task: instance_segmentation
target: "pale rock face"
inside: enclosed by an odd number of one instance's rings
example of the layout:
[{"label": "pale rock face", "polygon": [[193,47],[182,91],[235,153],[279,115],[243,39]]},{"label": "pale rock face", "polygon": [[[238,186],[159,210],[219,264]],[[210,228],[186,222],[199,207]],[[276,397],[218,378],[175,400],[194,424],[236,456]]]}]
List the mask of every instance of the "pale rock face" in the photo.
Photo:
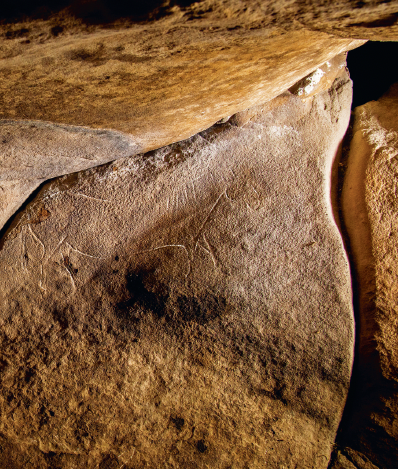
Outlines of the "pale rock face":
[{"label": "pale rock face", "polygon": [[393,467],[398,459],[398,430],[396,424],[398,416],[398,305],[397,301],[398,267],[397,241],[398,225],[398,206],[396,197],[398,142],[398,86],[394,85],[385,96],[355,109],[353,132],[343,193],[343,211],[358,279],[360,325],[358,369],[355,379],[357,386],[354,395],[350,419],[346,423],[344,442],[363,453],[378,467],[385,468]]},{"label": "pale rock face", "polygon": [[2,379],[0,393],[2,466],[19,468],[29,462],[34,468],[111,467],[238,468],[327,467],[349,386],[354,337],[349,270],[342,242],[335,224],[330,203],[330,169],[349,121],[352,85],[344,70],[329,90],[304,99],[287,92],[271,102],[232,116],[229,120],[180,143],[51,181],[19,215],[3,240],[0,255],[0,326]]},{"label": "pale rock face", "polygon": [[10,121],[0,121],[0,229],[29,196],[40,184],[49,179],[66,174],[82,170],[108,162],[120,157],[133,155],[139,153],[141,149],[130,136],[115,131],[99,130],[94,130],[81,127],[60,125],[37,121]]},{"label": "pale rock face", "polygon": [[306,99],[330,88],[335,80],[342,72],[346,66],[346,54],[342,53],[323,64],[307,76],[300,80],[288,90],[303,99]]}]

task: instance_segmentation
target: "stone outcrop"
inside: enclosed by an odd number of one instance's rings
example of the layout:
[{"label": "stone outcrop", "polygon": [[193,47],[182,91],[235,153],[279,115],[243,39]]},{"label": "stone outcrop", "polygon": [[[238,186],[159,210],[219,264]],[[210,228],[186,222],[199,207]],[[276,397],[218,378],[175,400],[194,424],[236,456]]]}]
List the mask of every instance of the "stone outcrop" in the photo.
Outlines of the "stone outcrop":
[{"label": "stone outcrop", "polygon": [[[165,17],[137,23],[120,22],[110,27],[86,25],[69,16],[57,16],[49,19],[0,24],[0,200],[0,229],[43,180],[91,167],[121,157],[151,150],[185,139],[209,127],[219,120],[275,97],[344,51],[360,46],[364,41],[332,36],[320,31],[308,30],[289,16],[283,17],[276,5],[246,7],[239,2],[228,7],[218,2],[186,8],[171,5]],[[39,172],[31,171],[41,160],[44,166]],[[83,132],[100,128],[102,133]],[[97,145],[98,152],[91,151]]]},{"label": "stone outcrop", "polygon": [[1,446],[0,461],[4,467],[49,467],[128,468],[158,467],[235,468],[327,467],[348,390],[353,352],[353,324],[349,270],[342,242],[334,222],[330,202],[330,176],[332,163],[349,121],[352,83],[341,68],[331,88],[311,96],[286,92],[270,102],[241,112],[185,141],[54,180],[46,185],[18,216],[4,237],[0,254]]},{"label": "stone outcrop", "polygon": [[[122,157],[136,155],[144,149],[129,135],[115,131],[97,130],[82,127],[54,124],[38,121],[26,121],[4,120],[0,125],[0,146],[1,150],[0,169],[0,229],[40,184],[49,179],[99,165]],[[345,54],[340,54],[323,65],[294,85],[289,91],[303,98],[307,98],[329,88],[337,76],[345,66]]]},{"label": "stone outcrop", "polygon": [[343,191],[343,211],[357,277],[359,324],[358,362],[355,370],[351,402],[342,429],[341,443],[363,454],[365,459],[379,468],[387,469],[395,466],[398,459],[398,434],[397,430],[398,408],[398,327],[397,310],[398,261],[397,244],[398,223],[397,219],[398,205],[396,197],[398,142],[398,85],[394,85],[384,97],[356,108],[354,114],[353,135],[351,140],[347,171]]},{"label": "stone outcrop", "polygon": [[276,97],[298,81],[338,54],[360,45],[364,41],[333,37],[325,33],[305,30],[287,31],[283,28],[223,30],[218,32],[211,20],[197,25],[173,15],[153,24],[133,25],[129,28],[60,35],[42,42],[40,37],[28,39],[3,39],[0,68],[0,119],[47,121],[56,123],[117,130],[130,134],[143,151],[154,149],[189,137],[209,127],[220,119]]},{"label": "stone outcrop", "polygon": [[355,270],[354,299],[359,301],[357,363],[337,446],[333,445],[349,388],[354,338],[349,271],[330,200],[336,196],[330,173],[349,119],[351,84],[345,70],[345,52],[371,40],[398,40],[397,2],[209,0],[193,3],[182,0],[152,0],[124,11],[119,0],[75,2],[51,16],[31,2],[29,18],[20,16],[18,2],[0,10],[0,450],[0,467],[131,469],[149,467],[186,468],[327,468],[333,447],[332,469],[388,469],[397,463],[398,362],[396,304],[396,179],[398,87],[378,101],[357,109],[343,199],[344,224]]}]

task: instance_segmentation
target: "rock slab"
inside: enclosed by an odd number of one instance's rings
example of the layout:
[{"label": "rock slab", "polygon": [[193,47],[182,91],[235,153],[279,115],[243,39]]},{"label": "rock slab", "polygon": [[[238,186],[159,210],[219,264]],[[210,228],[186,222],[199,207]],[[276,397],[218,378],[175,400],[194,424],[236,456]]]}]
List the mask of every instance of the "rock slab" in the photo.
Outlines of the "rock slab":
[{"label": "rock slab", "polygon": [[331,167],[350,117],[351,81],[342,69],[330,89],[306,98],[286,92],[271,102],[251,108],[185,141],[49,182],[19,215],[2,240],[0,255],[1,447],[0,460],[3,467],[66,468],[78,467],[99,468],[233,468],[327,467],[348,390],[352,363],[354,330],[349,271],[341,238],[334,222],[330,200]]},{"label": "rock slab", "polygon": [[[209,127],[220,119],[271,99],[283,92],[299,80],[336,55],[361,45],[364,41],[334,36],[324,32],[306,28],[289,16],[275,19],[281,7],[248,1],[227,5],[223,2],[200,2],[191,8],[183,9],[177,7],[160,19],[141,23],[116,24],[111,27],[88,27],[64,18],[60,23],[36,21],[0,26],[0,119],[29,120],[116,130],[130,134],[145,152],[189,137]],[[54,27],[63,29],[59,34],[54,35]]]}]

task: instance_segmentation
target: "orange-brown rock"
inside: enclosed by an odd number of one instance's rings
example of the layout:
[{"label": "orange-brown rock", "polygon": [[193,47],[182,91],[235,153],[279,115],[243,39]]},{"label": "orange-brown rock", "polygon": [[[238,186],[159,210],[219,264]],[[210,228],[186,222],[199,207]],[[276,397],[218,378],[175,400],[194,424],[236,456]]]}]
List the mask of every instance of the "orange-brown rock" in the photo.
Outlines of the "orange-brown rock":
[{"label": "orange-brown rock", "polygon": [[330,169],[350,118],[351,82],[343,69],[331,88],[307,98],[286,92],[274,100],[238,114],[188,140],[50,182],[21,213],[5,237],[0,254],[0,348],[1,352],[0,419],[1,444],[0,465],[11,469],[29,466],[39,469],[83,467],[139,469],[144,467],[205,468],[326,468],[348,392],[353,351],[353,324],[349,270],[342,242],[333,219],[330,198]]},{"label": "orange-brown rock", "polygon": [[[220,119],[276,96],[341,52],[362,44],[351,39],[391,39],[398,36],[395,22],[396,2],[328,2],[229,0],[209,0],[193,3],[176,1],[150,2],[147,7],[139,6],[121,7],[120,2],[94,1],[71,3],[70,7],[46,19],[23,19],[24,10],[16,5],[6,7],[2,16],[8,20],[0,25],[0,119],[42,120],[57,123],[111,129],[130,133],[145,151],[186,138],[210,126]],[[39,1],[26,10],[31,13],[40,12]]]},{"label": "orange-brown rock", "polygon": [[301,30],[291,31],[276,28],[219,32],[209,24],[205,29],[173,16],[148,25],[135,25],[119,30],[100,30],[90,34],[82,32],[48,39],[42,43],[38,40],[25,44],[16,39],[3,42],[2,59],[0,63],[0,119],[42,120],[57,123],[118,130],[130,134],[145,152],[186,138],[212,125],[220,119],[275,97],[321,65],[343,51],[359,46],[363,42],[342,38],[335,38],[325,33]]},{"label": "orange-brown rock", "polygon": [[398,86],[394,85],[387,94],[377,101],[373,101],[355,109],[353,132],[343,193],[343,210],[357,276],[359,307],[359,329],[358,362],[354,380],[353,397],[343,430],[342,442],[353,449],[362,452],[376,467],[385,469],[394,467],[398,458],[398,428],[396,424],[398,417],[398,304],[397,300],[398,268],[397,238],[398,230],[398,206],[396,196],[398,164]]}]

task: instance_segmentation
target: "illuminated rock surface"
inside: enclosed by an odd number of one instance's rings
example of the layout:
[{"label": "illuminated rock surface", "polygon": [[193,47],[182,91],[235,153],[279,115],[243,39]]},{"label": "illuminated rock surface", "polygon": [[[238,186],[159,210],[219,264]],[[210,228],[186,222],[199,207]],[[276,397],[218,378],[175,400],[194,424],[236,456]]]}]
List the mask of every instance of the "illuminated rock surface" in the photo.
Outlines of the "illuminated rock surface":
[{"label": "illuminated rock surface", "polygon": [[330,202],[330,175],[332,162],[345,131],[350,113],[351,83],[342,69],[332,88],[304,100],[287,92],[267,104],[246,110],[186,141],[53,181],[44,187],[17,219],[5,238],[0,255],[0,310],[2,365],[1,401],[2,462],[12,469],[30,462],[33,467],[198,467],[309,467],[326,468],[347,395],[353,352],[353,324],[349,270],[342,242],[334,222]]},{"label": "illuminated rock surface", "polygon": [[[342,242],[333,219],[330,199],[336,200],[336,187],[330,185],[331,167],[349,120],[351,84],[344,70],[344,53],[368,40],[398,39],[397,2],[208,0],[201,2],[153,0],[132,8],[127,18],[119,1],[95,0],[74,3],[55,16],[35,12],[39,2],[29,2],[30,17],[9,19],[23,11],[18,0],[0,9],[0,264],[0,466],[5,468],[72,469],[206,468],[327,468],[348,392],[353,352],[353,323],[349,272]],[[359,285],[360,321],[358,352],[350,399],[332,461],[333,469],[389,469],[397,462],[397,372],[395,160],[397,145],[396,93],[357,110],[345,195],[344,209]],[[68,174],[43,186],[38,193],[31,195],[46,180]]]}]

